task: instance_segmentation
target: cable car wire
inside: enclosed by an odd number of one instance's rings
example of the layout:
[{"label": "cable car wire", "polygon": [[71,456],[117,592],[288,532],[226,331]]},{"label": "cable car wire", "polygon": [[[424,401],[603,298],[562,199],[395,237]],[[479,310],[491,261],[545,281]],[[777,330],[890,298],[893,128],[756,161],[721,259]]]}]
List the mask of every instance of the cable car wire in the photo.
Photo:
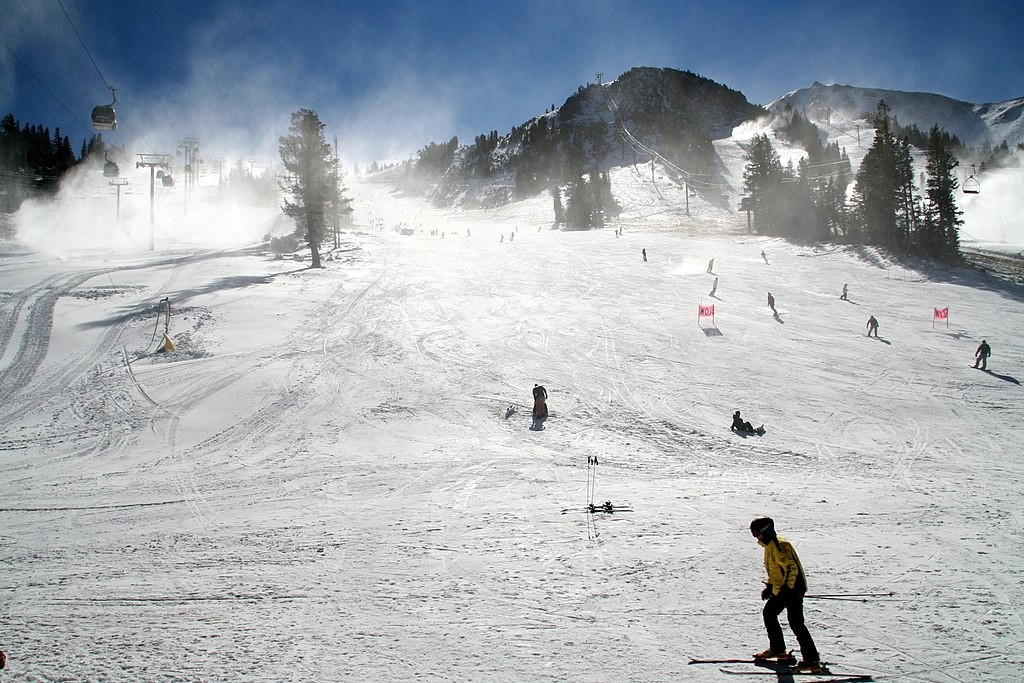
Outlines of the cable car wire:
[{"label": "cable car wire", "polygon": [[58,5],[59,5],[77,37],[99,76],[108,90],[112,90],[113,89],[102,73],[78,30],[61,0],[57,0]]},{"label": "cable car wire", "polygon": [[91,132],[91,126],[84,123],[75,114],[21,59],[9,47],[5,46],[5,48],[24,70],[30,74],[36,81],[71,117],[83,130]]}]

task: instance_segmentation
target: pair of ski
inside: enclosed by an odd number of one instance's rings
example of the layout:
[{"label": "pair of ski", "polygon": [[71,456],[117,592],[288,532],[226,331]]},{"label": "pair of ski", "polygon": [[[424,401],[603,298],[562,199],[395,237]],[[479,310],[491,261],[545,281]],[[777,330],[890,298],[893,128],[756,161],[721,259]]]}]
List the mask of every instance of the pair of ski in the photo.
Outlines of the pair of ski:
[{"label": "pair of ski", "polygon": [[633,512],[632,508],[628,506],[610,505],[606,502],[605,504],[589,504],[581,508],[566,508],[561,510],[562,514],[581,512],[592,514],[602,513],[607,514],[612,514],[624,512]]},{"label": "pair of ski", "polygon": [[838,672],[833,672],[827,668],[817,671],[803,670],[796,668],[793,658],[779,659],[744,658],[734,658],[730,659],[691,659],[688,663],[692,665],[707,664],[754,664],[767,670],[743,670],[723,667],[719,669],[724,673],[732,675],[756,675],[789,676],[819,676],[815,681],[805,681],[804,683],[860,683],[874,680],[870,674],[862,674]]}]

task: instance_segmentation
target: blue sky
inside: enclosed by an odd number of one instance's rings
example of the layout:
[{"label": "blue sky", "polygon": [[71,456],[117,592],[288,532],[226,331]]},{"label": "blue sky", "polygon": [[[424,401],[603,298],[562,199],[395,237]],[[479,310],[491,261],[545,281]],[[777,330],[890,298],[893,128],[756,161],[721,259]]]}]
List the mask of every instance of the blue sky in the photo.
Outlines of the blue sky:
[{"label": "blue sky", "polygon": [[[110,100],[103,81],[118,86],[120,130],[103,136],[112,143],[163,151],[185,136],[198,136],[211,155],[275,156],[277,137],[287,132],[288,114],[301,107],[316,109],[331,135],[339,135],[343,156],[356,161],[407,157],[425,144],[458,135],[463,142],[491,130],[505,132],[565,98],[601,71],[607,81],[636,65],[688,69],[743,92],[751,101],[763,104],[814,81],[937,93],[972,102],[993,102],[1024,96],[1024,42],[1020,38],[1024,12],[1018,2],[786,2],[738,2],[472,1],[223,1],[125,2],[61,0],[72,22],[56,0],[1,0],[5,20],[0,27],[0,113],[12,113],[21,121],[62,128],[77,148],[90,133],[88,118],[93,104]],[[77,28],[99,71],[74,33]]]}]

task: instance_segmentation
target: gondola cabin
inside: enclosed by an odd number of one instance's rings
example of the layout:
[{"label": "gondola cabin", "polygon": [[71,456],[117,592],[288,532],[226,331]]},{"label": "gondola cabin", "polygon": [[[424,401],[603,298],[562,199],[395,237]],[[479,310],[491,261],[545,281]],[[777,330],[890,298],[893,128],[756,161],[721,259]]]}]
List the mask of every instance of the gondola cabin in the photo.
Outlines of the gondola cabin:
[{"label": "gondola cabin", "polygon": [[112,131],[117,129],[116,113],[112,103],[109,105],[97,105],[92,111],[91,117],[94,128],[101,130]]},{"label": "gondola cabin", "polygon": [[119,177],[119,168],[117,164],[111,160],[107,159],[104,164],[103,173],[104,177],[113,178]]},{"label": "gondola cabin", "polygon": [[91,118],[94,127],[98,130],[103,130],[112,131],[117,129],[117,125],[116,112],[113,106],[117,103],[116,96],[116,88],[110,87],[112,98],[112,102],[108,105],[98,105],[93,108]]},{"label": "gondola cabin", "polygon": [[962,189],[963,193],[968,194],[976,194],[980,193],[980,182],[971,174],[964,182]]}]

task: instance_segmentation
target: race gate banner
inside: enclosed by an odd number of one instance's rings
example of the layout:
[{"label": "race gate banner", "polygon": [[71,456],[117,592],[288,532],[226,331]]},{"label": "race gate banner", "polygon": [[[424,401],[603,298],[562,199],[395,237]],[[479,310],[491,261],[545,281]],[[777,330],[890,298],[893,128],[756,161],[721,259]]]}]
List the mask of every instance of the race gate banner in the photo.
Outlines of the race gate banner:
[{"label": "race gate banner", "polygon": [[949,312],[949,308],[947,307],[942,309],[936,308],[934,310],[934,320],[948,320]]},{"label": "race gate banner", "polygon": [[699,304],[698,318],[705,317],[714,317],[715,312],[714,309],[715,308],[714,304],[707,305]]}]

